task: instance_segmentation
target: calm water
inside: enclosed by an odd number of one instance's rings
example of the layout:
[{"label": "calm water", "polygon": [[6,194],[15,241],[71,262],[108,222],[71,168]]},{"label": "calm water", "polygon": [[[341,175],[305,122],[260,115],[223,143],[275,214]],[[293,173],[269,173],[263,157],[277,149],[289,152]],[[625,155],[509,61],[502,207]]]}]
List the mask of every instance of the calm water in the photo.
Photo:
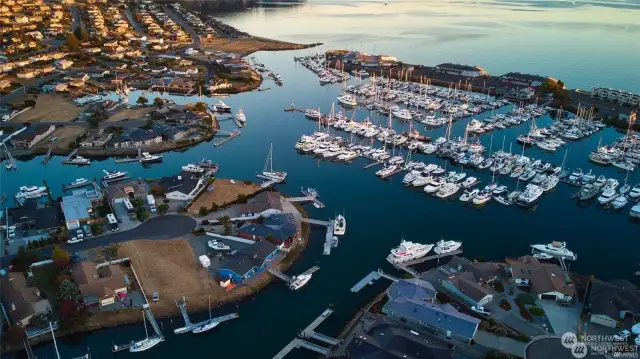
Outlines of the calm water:
[{"label": "calm water", "polygon": [[[306,288],[294,293],[277,283],[244,302],[215,310],[214,315],[238,310],[240,319],[226,323],[199,338],[188,334],[174,336],[171,329],[181,326],[180,319],[162,321],[168,341],[144,354],[118,353],[121,358],[151,358],[202,357],[270,358],[328,306],[333,305],[336,311],[318,330],[334,336],[357,309],[386,284],[380,283],[355,295],[348,289],[371,270],[378,268],[392,270],[383,258],[401,238],[432,243],[442,238],[464,241],[465,257],[499,260],[528,253],[530,244],[559,240],[568,241],[571,249],[579,254],[579,260],[571,264],[572,269],[604,278],[632,277],[637,268],[640,226],[627,221],[628,208],[617,214],[594,205],[580,207],[568,197],[576,190],[560,184],[554,193],[542,197],[537,211],[524,211],[491,203],[480,209],[462,206],[458,200],[443,202],[402,186],[400,175],[387,182],[377,179],[372,168],[364,171],[362,159],[348,165],[325,162],[297,154],[293,147],[300,134],[313,132],[317,125],[301,115],[282,112],[294,101],[296,107],[318,107],[327,112],[340,91],[340,86],[320,87],[312,73],[293,64],[294,52],[257,54],[256,59],[284,76],[286,86],[279,88],[266,81],[270,91],[241,94],[224,100],[234,108],[243,107],[249,121],[241,136],[218,148],[207,142],[185,152],[165,154],[164,162],[145,170],[138,164],[117,165],[111,160],[93,162],[90,168],[61,167],[61,158],[53,158],[45,168],[40,157],[18,164],[18,172],[2,174],[2,189],[11,195],[19,185],[34,184],[46,178],[57,197],[61,185],[79,177],[100,177],[103,169],[129,170],[133,177],[157,177],[178,172],[182,165],[207,157],[222,165],[219,176],[250,180],[263,166],[269,144],[274,143],[274,167],[289,173],[288,183],[278,189],[294,196],[303,185],[317,188],[327,209],[307,209],[313,218],[326,219],[344,211],[348,222],[347,234],[329,258],[321,255],[324,232],[314,231],[307,251],[290,270],[294,275],[316,264],[321,268]],[[631,75],[631,48],[620,45],[633,35],[633,26],[606,26],[605,18],[619,17],[620,25],[637,10],[567,3],[530,4],[525,14],[507,3],[403,3],[347,2],[345,6],[334,3],[316,3],[282,9],[254,10],[228,18],[230,22],[247,31],[297,41],[325,41],[325,37],[355,47],[361,38],[365,48],[390,53],[410,61],[436,63],[447,60],[478,63],[495,72],[517,70],[561,74],[573,86],[589,86],[592,80],[582,75],[594,72],[598,82],[629,89],[638,88]],[[82,354],[89,345],[94,358],[111,358],[110,343],[122,343],[144,336],[143,325],[132,325],[61,340],[60,349],[64,358]],[[567,166],[591,169],[586,155],[596,147],[600,137],[606,144],[621,135],[609,129],[592,137],[569,145]],[[506,135],[506,150],[519,132],[527,130],[527,124],[496,133],[492,147],[497,151]],[[577,51],[592,41],[607,45],[607,67],[598,58],[602,55]],[[562,19],[569,16],[574,19],[580,31],[546,25],[542,18]],[[525,154],[560,164],[565,151],[547,155],[533,148]],[[491,19],[502,19],[474,39],[459,35],[481,26]],[[623,180],[625,175],[611,168],[595,168],[595,172]],[[37,348],[39,358],[54,358],[52,346]],[[466,120],[453,124],[453,136],[462,136]],[[293,351],[291,358],[317,357],[303,350]],[[490,173],[473,174],[485,183],[490,180]],[[233,130],[233,121],[222,121],[222,129]],[[567,40],[571,36],[585,37],[579,45]],[[436,157],[418,156],[421,160],[436,163]],[[422,131],[436,137],[444,130]],[[504,178],[501,182],[515,188],[515,182]],[[616,34],[598,39],[608,29]],[[361,120],[368,114],[359,111],[355,116]],[[551,120],[545,117],[537,123],[543,126]],[[480,137],[488,147],[490,135]],[[637,172],[629,181],[640,182]],[[387,121],[373,115],[373,121]],[[604,17],[586,16],[597,12]],[[519,36],[528,41],[513,41]],[[132,102],[139,94],[131,94]],[[403,128],[396,120],[394,126]]]}]

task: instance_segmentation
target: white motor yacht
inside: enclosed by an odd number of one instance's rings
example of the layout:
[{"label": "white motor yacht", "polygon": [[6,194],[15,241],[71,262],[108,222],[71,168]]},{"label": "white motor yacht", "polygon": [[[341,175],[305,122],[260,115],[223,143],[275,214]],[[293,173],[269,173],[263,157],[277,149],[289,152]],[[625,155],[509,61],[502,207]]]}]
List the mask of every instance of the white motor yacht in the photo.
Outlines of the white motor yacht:
[{"label": "white motor yacht", "polygon": [[397,169],[397,166],[395,165],[390,165],[385,167],[384,167],[380,170],[376,172],[376,175],[383,178],[387,177],[394,173]]},{"label": "white motor yacht", "polygon": [[163,157],[161,156],[163,155],[153,155],[148,152],[143,152],[141,155],[140,162],[142,163],[146,163],[161,162]]},{"label": "white motor yacht", "polygon": [[549,254],[553,256],[571,260],[576,260],[577,256],[572,252],[566,248],[566,242],[559,242],[555,241],[551,243],[544,245],[543,244],[531,245],[532,248],[536,251]]},{"label": "white motor yacht", "polygon": [[584,175],[582,169],[579,168],[574,171],[573,171],[569,177],[569,180],[572,181],[580,181]]},{"label": "white motor yacht", "polygon": [[477,189],[473,189],[472,191],[466,190],[463,193],[460,197],[459,200],[462,202],[467,202],[471,201],[474,197],[478,195],[480,191]]},{"label": "white motor yacht", "polygon": [[635,219],[640,219],[640,204],[637,204],[633,206],[630,211],[629,216]]},{"label": "white motor yacht", "polygon": [[289,285],[290,289],[294,290],[298,290],[304,286],[309,282],[312,277],[312,274],[300,274],[302,275],[294,276],[293,275],[292,280]]},{"label": "white motor yacht", "polygon": [[609,203],[615,200],[618,195],[616,191],[611,188],[607,188],[605,185],[605,189],[602,193],[597,199],[600,204],[604,205]]},{"label": "white motor yacht", "polygon": [[544,192],[544,190],[539,186],[532,184],[528,184],[523,192],[517,197],[516,203],[524,207],[528,207],[533,206]]},{"label": "white motor yacht", "polygon": [[88,159],[81,156],[75,156],[75,157],[68,162],[68,163],[80,166],[86,165],[90,165],[91,161]]},{"label": "white motor yacht", "polygon": [[631,189],[628,195],[629,195],[630,198],[635,199],[640,198],[640,184],[638,184],[631,188]]},{"label": "white motor yacht", "polygon": [[84,178],[79,178],[75,180],[67,185],[63,186],[64,189],[68,189],[86,186],[90,184],[91,182]]},{"label": "white motor yacht", "polygon": [[438,254],[444,254],[453,252],[457,250],[461,247],[462,243],[460,242],[454,241],[448,240],[450,241],[441,240],[439,241],[438,241],[434,249],[434,252]]},{"label": "white motor yacht", "polygon": [[345,234],[346,230],[346,220],[344,216],[340,215],[338,215],[335,220],[334,223],[334,235],[339,236],[341,236]]},{"label": "white motor yacht", "polygon": [[460,187],[460,186],[454,183],[447,182],[442,185],[436,194],[437,198],[445,199],[450,197],[454,195],[459,191]]},{"label": "white motor yacht", "polygon": [[605,185],[602,190],[607,190],[605,189],[609,188],[615,191],[618,187],[619,185],[619,181],[613,178],[611,178],[607,180]]},{"label": "white motor yacht", "polygon": [[205,172],[205,169],[197,165],[193,164],[188,164],[186,165],[181,167],[182,170],[188,172],[198,173],[202,173]]},{"label": "white motor yacht", "polygon": [[223,101],[220,100],[216,102],[216,103],[213,107],[214,111],[217,112],[230,113],[231,111],[231,107],[225,104]]},{"label": "white motor yacht", "polygon": [[344,106],[349,107],[356,107],[357,105],[357,101],[355,97],[351,95],[347,94],[340,96],[337,99],[338,103]]},{"label": "white motor yacht", "polygon": [[541,183],[541,185],[542,189],[546,192],[548,192],[552,190],[556,187],[559,182],[559,178],[557,176],[553,175],[549,175],[546,180]]},{"label": "white motor yacht", "polygon": [[421,175],[418,175],[411,184],[414,187],[420,187],[425,186],[433,181],[433,177],[429,175],[425,176]]},{"label": "white motor yacht", "polygon": [[428,194],[432,194],[438,192],[443,185],[444,183],[443,181],[437,178],[434,178],[431,182],[424,187],[424,192]]},{"label": "white motor yacht", "polygon": [[47,194],[47,188],[43,186],[39,187],[35,186],[21,186],[20,188],[19,186],[19,191],[15,196],[16,198],[21,199],[30,199],[39,198]]},{"label": "white motor yacht", "polygon": [[391,253],[387,256],[387,261],[393,264],[403,263],[424,257],[431,251],[434,246],[431,244],[423,244],[406,241],[402,240],[399,246],[391,250]]},{"label": "white motor yacht", "polygon": [[413,170],[409,172],[403,177],[403,183],[406,185],[411,185],[417,177],[421,175],[421,172],[416,170]]},{"label": "white motor yacht", "polygon": [[216,240],[212,240],[208,241],[208,246],[212,249],[218,251],[227,251],[231,249],[231,247],[223,243]]},{"label": "white motor yacht", "polygon": [[413,119],[413,117],[411,113],[408,109],[397,109],[399,110],[392,111],[392,115],[397,118],[403,120],[409,121]]},{"label": "white motor yacht", "polygon": [[105,180],[113,180],[121,178],[126,176],[127,174],[127,172],[119,171],[109,171],[103,170],[103,171],[105,174],[106,175],[102,178]]},{"label": "white motor yacht", "polygon": [[480,205],[484,204],[489,201],[492,197],[491,192],[487,191],[481,191],[478,195],[473,198],[472,201],[474,205]]},{"label": "white motor yacht", "polygon": [[235,120],[239,123],[243,125],[246,123],[246,116],[243,111],[244,110],[240,108],[236,113],[234,117]]},{"label": "white motor yacht", "polygon": [[621,209],[627,205],[628,204],[628,200],[626,196],[624,195],[619,195],[611,202],[612,204],[613,209],[617,210]]},{"label": "white motor yacht", "polygon": [[479,180],[475,177],[467,177],[461,184],[463,188],[470,188],[474,186],[479,183]]}]

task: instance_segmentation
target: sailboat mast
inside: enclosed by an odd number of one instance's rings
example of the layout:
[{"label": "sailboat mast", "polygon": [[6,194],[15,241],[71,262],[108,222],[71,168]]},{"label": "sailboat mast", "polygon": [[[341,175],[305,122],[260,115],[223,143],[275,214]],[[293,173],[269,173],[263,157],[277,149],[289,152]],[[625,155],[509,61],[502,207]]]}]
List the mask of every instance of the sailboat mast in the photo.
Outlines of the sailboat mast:
[{"label": "sailboat mast", "polygon": [[212,319],[211,308],[211,301],[210,294],[208,298],[209,313],[209,317],[210,321]]},{"label": "sailboat mast", "polygon": [[146,338],[148,339],[149,338],[148,333],[145,317],[145,314],[143,310],[142,314],[144,327],[145,329]]},{"label": "sailboat mast", "polygon": [[60,358],[59,350],[58,349],[56,340],[54,331],[52,327],[52,323],[50,322],[49,321],[49,325],[51,333],[52,336],[57,359],[61,359]]}]

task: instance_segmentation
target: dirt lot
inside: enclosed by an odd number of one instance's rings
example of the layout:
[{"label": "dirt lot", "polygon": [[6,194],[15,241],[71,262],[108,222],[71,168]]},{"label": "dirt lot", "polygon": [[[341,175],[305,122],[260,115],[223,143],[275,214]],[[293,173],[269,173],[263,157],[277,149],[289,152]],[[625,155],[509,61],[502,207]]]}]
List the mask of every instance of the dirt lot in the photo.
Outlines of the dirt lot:
[{"label": "dirt lot", "polygon": [[53,133],[44,139],[35,146],[34,145],[34,149],[41,148],[48,148],[51,139],[57,136],[57,140],[54,144],[54,149],[66,149],[70,148],[70,144],[75,141],[78,137],[82,136],[87,130],[85,127],[79,126],[65,126],[63,127],[57,127]]},{"label": "dirt lot", "polygon": [[246,54],[261,50],[269,50],[273,51],[282,50],[289,50],[300,49],[308,47],[307,45],[303,45],[277,41],[275,40],[254,38],[242,39],[235,39],[230,42],[225,38],[220,38],[205,42],[206,49],[216,51],[221,51],[239,54]]},{"label": "dirt lot", "polygon": [[110,122],[121,121],[127,119],[140,119],[144,117],[148,113],[152,112],[156,108],[152,106],[147,107],[131,109],[123,108],[118,110],[106,120]]},{"label": "dirt lot", "polygon": [[49,94],[43,93],[35,97],[30,95],[11,102],[18,105],[27,99],[35,99],[36,103],[35,107],[23,113],[11,120],[13,122],[38,122],[42,121],[69,122],[75,120],[79,114],[83,112],[83,108],[75,105],[70,97],[66,97],[61,94]]},{"label": "dirt lot", "polygon": [[214,183],[215,189],[211,192],[205,192],[196,199],[189,208],[189,213],[197,214],[201,207],[211,208],[212,204],[214,203],[219,206],[235,201],[240,193],[247,196],[251,196],[262,189],[259,185],[251,183],[246,185],[243,181],[234,180],[235,183],[231,183],[232,180],[228,179],[216,179]]}]

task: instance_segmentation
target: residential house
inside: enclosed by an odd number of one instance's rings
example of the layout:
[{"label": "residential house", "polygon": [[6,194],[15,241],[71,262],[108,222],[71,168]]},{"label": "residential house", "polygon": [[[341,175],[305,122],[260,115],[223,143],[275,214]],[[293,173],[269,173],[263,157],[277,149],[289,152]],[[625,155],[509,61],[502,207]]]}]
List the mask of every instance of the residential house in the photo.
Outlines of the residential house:
[{"label": "residential house", "polygon": [[114,205],[122,202],[126,199],[145,199],[149,191],[148,187],[145,181],[141,180],[131,180],[133,181],[113,183],[108,185],[105,190],[106,195],[109,201]]},{"label": "residential house", "polygon": [[442,280],[441,285],[448,291],[456,297],[471,305],[483,306],[492,301],[494,293],[489,287],[481,284],[472,272],[462,272],[450,275],[447,279]]},{"label": "residential house", "polygon": [[240,251],[233,255],[218,271],[218,276],[222,279],[227,280],[231,280],[236,283],[241,283],[252,276],[253,274],[262,272],[267,269],[267,264],[277,254],[277,247],[268,241],[261,241],[253,244],[248,248]]},{"label": "residential house", "polygon": [[10,141],[13,146],[17,148],[31,148],[39,142],[54,132],[55,128],[54,124],[49,126],[40,126],[36,128],[32,127],[12,137]]},{"label": "residential house", "polygon": [[139,148],[146,147],[162,142],[162,135],[151,130],[136,129],[127,135],[123,135],[113,141],[114,147],[119,148]]},{"label": "residential house", "polygon": [[196,174],[189,172],[182,171],[179,175],[164,177],[158,182],[158,184],[164,193],[166,198],[172,200],[177,200],[188,201],[194,199],[199,192],[205,187],[206,182]]},{"label": "residential house", "polygon": [[78,284],[85,306],[92,306],[97,304],[104,306],[115,303],[116,297],[126,296],[128,280],[117,265],[106,265],[98,269],[92,262],[81,262],[76,262],[72,267],[71,272],[73,280]]},{"label": "residential house", "polygon": [[475,77],[480,76],[486,74],[485,70],[480,67],[476,66],[463,65],[459,64],[448,63],[444,63],[436,66],[436,72],[442,73],[461,76],[468,77]]},{"label": "residential house", "polygon": [[41,32],[37,31],[28,31],[30,32],[26,32],[25,35],[33,38],[39,40],[43,39],[43,36]]},{"label": "residential house", "polygon": [[282,213],[283,209],[280,199],[281,196],[279,192],[275,191],[266,191],[258,194],[246,203],[235,206],[235,208],[239,215],[251,215],[260,214],[265,217],[274,214]]},{"label": "residential house", "polygon": [[56,64],[57,67],[62,70],[70,68],[73,64],[74,62],[70,60],[66,60],[62,59],[64,60],[59,60]]},{"label": "residential house", "polygon": [[88,54],[97,54],[103,51],[102,50],[100,47],[93,47],[89,48],[83,49],[84,52]]},{"label": "residential house", "polygon": [[33,317],[37,315],[46,315],[52,312],[51,304],[48,299],[43,298],[38,288],[29,286],[24,274],[17,272],[11,272],[2,277],[0,281],[2,289],[1,294],[2,299],[6,313],[14,325],[24,327],[28,325]]},{"label": "residential house", "polygon": [[613,328],[617,327],[626,319],[632,318],[636,322],[640,317],[640,289],[635,285],[627,280],[612,280],[607,282],[595,279],[590,282],[589,294],[586,301],[585,306],[590,316],[589,322]]},{"label": "residential house", "polygon": [[57,206],[46,206],[39,204],[34,200],[28,200],[21,207],[7,208],[7,215],[0,218],[0,224],[7,226],[15,226],[17,230],[23,232],[22,238],[27,241],[48,237],[50,233],[55,233],[60,229],[61,223]]},{"label": "residential house", "polygon": [[7,79],[3,79],[1,80],[0,81],[0,90],[3,90],[11,87],[11,81]]},{"label": "residential house", "polygon": [[74,190],[71,196],[66,196],[62,198],[62,202],[60,203],[63,214],[65,218],[65,226],[70,230],[79,228],[83,224],[90,220],[92,215],[94,206],[98,205],[102,200],[102,195],[95,190]]},{"label": "residential house", "polygon": [[529,287],[532,293],[536,294],[539,299],[550,299],[567,302],[572,301],[575,294],[575,289],[569,279],[564,273],[558,265],[550,263],[542,263],[538,259],[531,256],[525,256],[515,259],[507,258],[506,261],[509,267],[509,273],[516,285]]},{"label": "residential house", "polygon": [[480,320],[459,312],[452,306],[448,304],[438,304],[434,302],[436,292],[430,283],[419,279],[400,280],[392,284],[386,293],[389,299],[381,311],[391,318],[399,320],[417,327],[424,327],[442,334],[449,338],[454,338],[461,341],[470,342],[477,332]]},{"label": "residential house", "polygon": [[80,147],[104,147],[110,141],[113,136],[112,134],[104,131],[104,129],[100,129],[96,130],[89,130],[82,141],[79,143]]},{"label": "residential house", "polygon": [[593,97],[607,100],[613,102],[617,102],[624,105],[628,105],[637,107],[640,106],[640,94],[616,89],[599,87],[596,86],[591,89],[590,94]]},{"label": "residential house", "polygon": [[21,79],[30,79],[34,78],[37,74],[37,71],[36,71],[32,69],[27,69],[29,70],[20,71],[22,72],[17,73],[17,77]]},{"label": "residential house", "polygon": [[260,241],[269,239],[276,244],[289,243],[299,237],[299,232],[296,226],[295,219],[292,214],[285,213],[283,214],[273,214],[265,218],[261,218],[261,223],[247,223],[240,227],[237,232],[237,236],[253,240]]},{"label": "residential house", "polygon": [[[419,358],[436,359],[453,359],[453,350],[445,345],[438,343],[390,318],[378,314],[366,313],[351,330],[350,334],[345,337],[344,352],[336,352],[331,358],[388,359],[415,359]],[[341,344],[337,351],[343,346]]]}]

